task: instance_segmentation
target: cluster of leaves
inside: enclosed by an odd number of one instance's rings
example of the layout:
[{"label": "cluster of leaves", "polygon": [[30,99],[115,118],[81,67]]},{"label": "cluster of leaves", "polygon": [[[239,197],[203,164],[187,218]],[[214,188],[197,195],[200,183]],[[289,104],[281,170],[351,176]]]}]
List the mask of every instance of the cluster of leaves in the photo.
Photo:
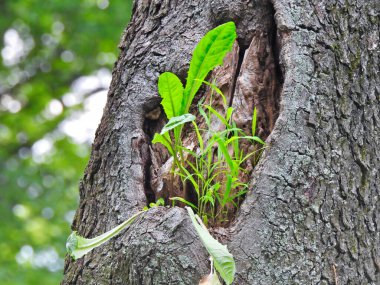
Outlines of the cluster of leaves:
[{"label": "cluster of leaves", "polygon": [[[241,172],[245,172],[241,165],[254,153],[245,154],[239,147],[239,140],[243,139],[264,144],[260,137],[254,136],[256,127],[256,109],[253,114],[252,125],[252,136],[247,135],[232,121],[233,108],[228,106],[224,95],[215,85],[204,80],[211,70],[222,63],[225,56],[231,49],[236,37],[235,26],[233,22],[228,22],[208,32],[201,40],[195,49],[190,64],[185,89],[176,74],[168,72],[161,74],[158,81],[158,90],[162,99],[161,103],[169,120],[160,133],[154,136],[153,143],[162,143],[173,157],[173,173],[180,176],[183,182],[183,188],[186,188],[186,182],[189,181],[197,196],[197,205],[181,197],[171,197],[172,200],[181,202],[193,208],[207,225],[210,220],[214,224],[227,221],[229,215],[227,205],[232,204],[236,209],[237,205],[236,200],[246,192],[247,185],[240,181]],[[200,129],[195,121],[195,116],[188,113],[191,103],[203,82],[212,88],[223,100],[226,111],[224,115],[215,110],[212,105],[212,93],[209,104],[198,104],[199,112],[203,117],[207,125],[207,129]],[[181,134],[183,125],[191,121],[198,140],[199,150],[195,152],[183,145]],[[211,123],[212,116],[216,117],[225,126],[223,131],[212,130]],[[217,145],[217,160],[214,160],[214,152]],[[221,181],[222,176],[227,179]],[[205,142],[204,137],[208,138]]]},{"label": "cluster of leaves", "polygon": [[[246,172],[243,166],[244,162],[261,149],[246,154],[239,148],[239,140],[247,140],[264,145],[264,143],[259,137],[246,135],[231,119],[233,112],[233,108],[229,106],[225,116],[216,111],[211,105],[205,104],[199,104],[198,108],[206,123],[207,129],[200,129],[196,123],[192,121],[199,143],[199,148],[196,152],[184,147],[181,149],[188,154],[185,166],[181,166],[181,171],[175,171],[174,173],[180,176],[184,182],[189,181],[197,195],[197,206],[181,197],[172,197],[170,200],[179,201],[193,208],[202,219],[205,224],[219,225],[227,222],[231,215],[229,205],[235,210],[238,206],[238,199],[247,192],[248,185],[240,180],[241,173]],[[211,115],[215,115],[226,128],[222,131],[214,131],[211,126]],[[253,118],[255,128],[256,109]],[[204,137],[208,138],[205,142]]]},{"label": "cluster of leaves", "polygon": [[[21,0],[17,1],[0,1],[0,143],[0,213],[1,219],[0,242],[0,279],[2,284],[58,284],[62,278],[63,260],[66,251],[62,245],[70,231],[71,220],[78,203],[78,183],[88,160],[90,147],[88,143],[79,144],[59,129],[61,122],[72,115],[82,110],[82,101],[78,99],[78,104],[74,106],[65,105],[61,97],[70,91],[70,86],[78,77],[91,74],[101,68],[111,69],[118,53],[117,46],[123,28],[128,21],[132,6],[132,0],[118,0],[108,1],[88,0],[70,1],[52,0],[43,2],[36,0]],[[50,151],[41,156],[35,156],[36,145],[49,144]],[[47,112],[52,101],[62,108],[61,113],[52,115]]]},{"label": "cluster of leaves", "polygon": [[[159,93],[163,100],[161,103],[164,109],[166,115],[169,120],[160,133],[154,135],[153,143],[162,143],[168,150],[174,159],[174,164],[180,168],[185,166],[184,162],[183,147],[181,139],[181,132],[185,123],[196,120],[194,116],[188,113],[190,107],[195,95],[198,91],[209,72],[217,66],[222,64],[225,56],[231,49],[236,38],[235,24],[231,21],[215,28],[207,33],[201,40],[194,50],[187,77],[185,89],[179,78],[174,74],[170,72],[166,72],[160,75],[158,82],[158,87]],[[173,141],[169,133],[172,129],[173,135]]]}]

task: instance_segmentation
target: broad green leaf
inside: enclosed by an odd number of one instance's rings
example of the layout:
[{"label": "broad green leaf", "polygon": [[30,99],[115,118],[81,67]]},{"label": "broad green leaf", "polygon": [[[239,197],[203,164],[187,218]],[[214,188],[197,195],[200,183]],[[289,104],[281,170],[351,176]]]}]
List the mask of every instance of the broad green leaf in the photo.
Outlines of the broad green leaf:
[{"label": "broad green leaf", "polygon": [[225,281],[227,285],[231,284],[233,281],[236,269],[234,260],[232,254],[230,253],[225,245],[223,245],[213,238],[208,231],[199,218],[197,219],[191,208],[186,207],[187,210],[194,227],[197,232],[199,237],[206,249],[213,259],[214,266],[223,280]]},{"label": "broad green leaf", "polygon": [[66,247],[67,251],[74,260],[75,260],[83,256],[89,252],[93,249],[101,245],[110,239],[118,234],[126,227],[132,223],[139,215],[143,213],[143,211],[137,213],[127,220],[121,224],[112,229],[105,233],[97,237],[89,239],[79,236],[75,231],[69,236],[67,240]]},{"label": "broad green leaf", "polygon": [[173,156],[173,150],[168,133],[163,134],[155,133],[155,134],[152,141],[153,144],[158,143],[160,143],[164,145],[167,149],[169,153]]},{"label": "broad green leaf", "polygon": [[223,64],[223,60],[226,54],[231,50],[236,37],[236,30],[234,22],[228,22],[221,25],[208,32],[201,40],[196,47],[193,53],[193,56],[191,60],[182,104],[182,113],[187,113],[195,95],[199,89],[203,81],[211,70],[217,66]]},{"label": "broad green leaf", "polygon": [[183,86],[179,78],[174,74],[170,72],[165,72],[160,75],[158,81],[158,90],[161,97],[163,99],[161,103],[164,109],[166,115],[168,119],[180,115],[181,104],[183,96],[183,90],[184,92]]},{"label": "broad green leaf", "polygon": [[188,122],[194,121],[196,118],[194,115],[190,114],[185,114],[180,116],[174,117],[172,117],[163,128],[160,134],[162,135],[175,128]]}]

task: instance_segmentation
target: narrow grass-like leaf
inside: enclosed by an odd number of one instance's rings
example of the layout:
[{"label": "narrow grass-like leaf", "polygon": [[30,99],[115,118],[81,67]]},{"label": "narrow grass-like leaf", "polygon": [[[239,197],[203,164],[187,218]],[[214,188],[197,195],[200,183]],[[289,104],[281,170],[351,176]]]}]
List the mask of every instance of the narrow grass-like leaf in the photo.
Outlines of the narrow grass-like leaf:
[{"label": "narrow grass-like leaf", "polygon": [[206,123],[209,129],[210,129],[210,119],[206,114],[204,110],[201,106],[202,105],[199,105],[199,109],[198,107],[200,113],[205,120]]},{"label": "narrow grass-like leaf", "polygon": [[163,134],[155,133],[154,137],[152,141],[153,144],[158,143],[160,143],[164,145],[167,149],[169,153],[173,156],[173,150],[172,146],[170,142],[170,138],[168,133]]},{"label": "narrow grass-like leaf", "polygon": [[195,205],[188,201],[183,198],[179,197],[170,197],[172,198],[168,198],[173,201],[178,201],[184,203],[184,204],[189,206],[193,208],[195,210],[199,209],[195,206]]},{"label": "narrow grass-like leaf", "polygon": [[[243,152],[241,151],[240,150],[239,144],[238,140],[234,141],[233,141],[234,157],[237,158],[241,155],[239,155],[240,151],[241,153]],[[234,133],[233,137],[238,137],[238,132],[239,131],[235,130],[232,132]],[[236,124],[237,123],[233,122],[233,127],[236,128]],[[229,144],[228,140],[227,142],[227,146]]]},{"label": "narrow grass-like leaf", "polygon": [[202,153],[203,153],[204,147],[203,141],[202,137],[200,133],[197,125],[196,122],[193,121],[192,123],[194,127],[198,140],[201,152]]},{"label": "narrow grass-like leaf", "polygon": [[216,140],[218,144],[219,148],[217,149],[220,150],[223,154],[225,159],[231,170],[233,175],[236,176],[237,172],[236,166],[232,159],[231,158],[226,147],[225,146],[224,142],[221,138],[217,137]]},{"label": "narrow grass-like leaf", "polygon": [[166,72],[161,74],[158,80],[158,90],[161,97],[163,99],[161,103],[164,109],[166,115],[168,119],[177,116],[181,115],[180,112],[181,107],[180,102],[182,102],[183,96],[183,90],[184,92],[183,86],[179,78],[173,73],[169,72]]},{"label": "narrow grass-like leaf", "polygon": [[230,121],[230,119],[234,110],[234,108],[232,107],[228,107],[226,114],[226,120],[229,121]]},{"label": "narrow grass-like leaf", "polygon": [[226,141],[226,143],[227,145],[232,142],[236,140],[242,139],[246,139],[255,141],[263,145],[265,145],[265,142],[258,137],[256,136],[234,136],[230,138]]},{"label": "narrow grass-like leaf", "polygon": [[161,131],[161,135],[162,135],[175,128],[188,122],[194,121],[196,119],[194,115],[190,114],[185,114],[183,115],[175,117],[172,117],[168,122],[163,128]]},{"label": "narrow grass-like leaf", "polygon": [[218,94],[221,96],[225,107],[226,105],[227,107],[227,103],[226,98],[220,89],[214,84],[204,80],[195,79],[195,81],[199,81],[207,85]]},{"label": "narrow grass-like leaf", "polygon": [[[226,54],[231,50],[236,37],[236,30],[234,22],[228,22],[221,25],[208,32],[201,40],[195,48],[190,64],[182,105],[182,113],[187,113],[194,97],[208,73],[217,66],[223,64],[223,60]],[[198,78],[198,81],[194,80]]]},{"label": "narrow grass-like leaf", "polygon": [[230,126],[227,120],[218,112],[211,106],[209,105],[205,105],[206,108],[210,111],[216,116],[219,118],[219,119],[225,126],[230,127]]},{"label": "narrow grass-like leaf", "polygon": [[180,168],[182,172],[186,174],[187,175],[185,179],[185,180],[189,180],[192,184],[194,188],[195,192],[196,191],[198,198],[199,196],[199,187],[198,183],[194,180],[193,176],[186,168],[181,165],[179,165]]},{"label": "narrow grass-like leaf", "polygon": [[199,218],[197,219],[191,208],[186,207],[187,210],[194,227],[197,232],[199,237],[206,249],[213,259],[215,269],[217,270],[221,277],[226,283],[228,285],[232,283],[233,281],[236,269],[234,260],[232,254],[228,250],[226,246],[220,243],[212,237],[206,228],[201,222]]},{"label": "narrow grass-like leaf", "polygon": [[232,184],[232,179],[231,175],[227,175],[227,180],[225,189],[223,197],[222,204],[221,203],[222,208],[225,206],[228,201],[230,197],[231,188]]},{"label": "narrow grass-like leaf", "polygon": [[255,106],[253,113],[252,120],[252,125],[251,129],[252,133],[252,136],[255,136],[256,131],[257,115],[257,110]]},{"label": "narrow grass-like leaf", "polygon": [[126,227],[132,223],[138,216],[144,212],[144,211],[137,213],[130,218],[126,221],[112,229],[101,235],[97,237],[88,239],[80,236],[74,231],[67,239],[66,248],[71,257],[75,260],[83,256],[89,252],[93,249],[101,245],[110,239],[118,234]]}]

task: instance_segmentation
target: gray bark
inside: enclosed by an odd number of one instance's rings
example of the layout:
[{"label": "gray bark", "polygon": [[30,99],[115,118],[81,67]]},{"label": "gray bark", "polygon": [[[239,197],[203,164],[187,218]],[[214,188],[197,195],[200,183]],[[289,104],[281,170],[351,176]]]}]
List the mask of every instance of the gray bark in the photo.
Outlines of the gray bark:
[{"label": "gray bark", "polygon": [[[380,176],[380,145],[379,2],[375,0],[300,1],[296,0],[250,1],[213,0],[209,1],[137,0],[134,4],[132,19],[120,43],[121,52],[113,72],[113,78],[102,120],[93,145],[91,158],[80,187],[80,204],[72,227],[85,237],[96,236],[119,224],[154,199],[156,194],[150,185],[152,158],[151,135],[160,129],[164,121],[163,115],[153,115],[160,103],[156,85],[159,74],[170,70],[185,79],[192,50],[206,32],[221,23],[232,20],[237,24],[240,62],[229,86],[233,86],[233,105],[242,111],[258,105],[261,133],[267,140],[268,146],[250,179],[251,187],[233,222],[226,230],[229,236],[224,239],[237,262],[236,284],[380,284],[379,194]],[[196,284],[209,269],[207,254],[194,232],[183,208],[157,208],[146,213],[120,235],[77,261],[66,259],[63,284]],[[161,164],[168,158],[160,157]]]}]

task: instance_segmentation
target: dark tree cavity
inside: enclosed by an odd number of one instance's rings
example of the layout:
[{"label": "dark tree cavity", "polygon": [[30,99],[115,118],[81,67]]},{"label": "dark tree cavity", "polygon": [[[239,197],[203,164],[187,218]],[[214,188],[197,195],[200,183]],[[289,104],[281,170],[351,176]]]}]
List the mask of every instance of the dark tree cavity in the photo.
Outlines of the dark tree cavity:
[{"label": "dark tree cavity", "polygon": [[[221,240],[227,244],[237,263],[237,273],[234,284],[380,284],[379,192],[380,178],[380,143],[379,2],[375,0],[315,1],[281,0],[265,1],[227,0],[193,1],[163,0],[135,0],[132,19],[124,34],[120,44],[121,53],[113,71],[113,78],[102,120],[93,145],[91,158],[80,186],[80,204],[72,226],[82,236],[91,237],[101,234],[127,219],[151,201],[180,191],[169,186],[163,167],[169,155],[157,145],[152,146],[151,141],[154,133],[160,130],[165,122],[157,92],[157,78],[163,71],[172,71],[185,80],[191,53],[196,44],[205,33],[219,24],[232,20],[237,24],[238,41],[222,66],[211,74],[236,110],[235,119],[239,127],[249,130],[253,108],[258,107],[258,133],[269,144],[249,179],[251,187],[233,222],[222,231]],[[63,284],[196,284],[209,270],[208,256],[197,237],[183,208],[155,208],[145,214],[119,236],[76,261],[66,260]],[[205,89],[201,96],[209,96]]]}]

